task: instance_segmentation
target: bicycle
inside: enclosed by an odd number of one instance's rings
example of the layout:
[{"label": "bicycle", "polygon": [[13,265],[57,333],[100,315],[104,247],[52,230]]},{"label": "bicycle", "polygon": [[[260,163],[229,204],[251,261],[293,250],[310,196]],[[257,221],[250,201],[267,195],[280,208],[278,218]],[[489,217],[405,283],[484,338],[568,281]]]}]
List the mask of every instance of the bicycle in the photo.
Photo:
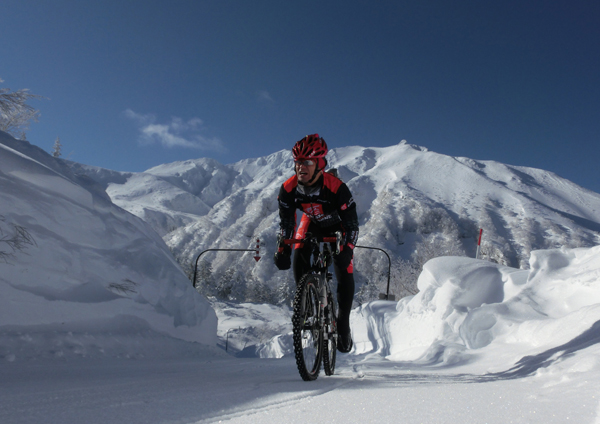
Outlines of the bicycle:
[{"label": "bicycle", "polygon": [[279,240],[284,244],[298,244],[303,243],[311,245],[311,269],[303,275],[298,283],[293,303],[293,340],[296,363],[300,374],[303,380],[308,381],[317,379],[322,363],[326,375],[330,376],[334,374],[335,367],[338,335],[337,328],[337,316],[336,305],[330,287],[332,276],[328,269],[333,259],[333,253],[331,243],[335,243],[335,254],[339,253],[340,249],[341,233],[337,232],[335,237],[316,237],[308,233],[304,239],[291,239]]}]

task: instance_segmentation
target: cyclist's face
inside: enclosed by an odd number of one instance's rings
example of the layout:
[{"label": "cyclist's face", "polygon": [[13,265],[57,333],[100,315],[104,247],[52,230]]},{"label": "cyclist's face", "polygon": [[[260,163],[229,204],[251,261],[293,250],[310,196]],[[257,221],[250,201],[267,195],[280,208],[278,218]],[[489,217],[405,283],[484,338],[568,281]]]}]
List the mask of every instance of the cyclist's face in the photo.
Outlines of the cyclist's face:
[{"label": "cyclist's face", "polygon": [[302,183],[306,183],[311,180],[316,169],[316,162],[312,160],[296,160],[295,165],[296,172],[298,179],[298,181]]}]

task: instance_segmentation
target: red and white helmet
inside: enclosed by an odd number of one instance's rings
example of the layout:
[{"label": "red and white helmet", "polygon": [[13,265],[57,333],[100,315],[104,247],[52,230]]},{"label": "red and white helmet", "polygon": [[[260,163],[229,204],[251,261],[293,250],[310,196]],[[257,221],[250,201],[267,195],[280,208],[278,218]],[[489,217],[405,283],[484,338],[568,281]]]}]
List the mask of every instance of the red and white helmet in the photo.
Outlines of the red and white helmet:
[{"label": "red and white helmet", "polygon": [[323,158],[327,155],[328,149],[327,145],[324,139],[317,134],[314,134],[306,136],[297,142],[293,148],[292,153],[295,160],[302,159]]},{"label": "red and white helmet", "polygon": [[313,134],[306,136],[297,142],[292,149],[294,160],[311,159],[317,159],[317,165],[319,169],[324,169],[326,162],[324,159],[328,152],[328,148],[324,139],[317,134]]}]

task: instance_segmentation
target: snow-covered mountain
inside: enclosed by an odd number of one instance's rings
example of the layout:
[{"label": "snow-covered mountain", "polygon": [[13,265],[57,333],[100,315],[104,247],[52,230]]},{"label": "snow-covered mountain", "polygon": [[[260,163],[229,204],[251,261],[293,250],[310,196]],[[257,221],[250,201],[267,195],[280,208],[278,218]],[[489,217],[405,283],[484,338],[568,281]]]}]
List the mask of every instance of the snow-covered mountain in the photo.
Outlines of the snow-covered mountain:
[{"label": "snow-covered mountain", "polygon": [[[600,243],[600,196],[548,171],[439,154],[404,142],[384,148],[348,147],[333,149],[328,156],[330,168],[337,168],[341,177],[349,186],[357,203],[361,228],[359,245],[383,248],[395,259],[409,259],[420,243],[428,243],[438,248],[475,256],[478,228],[484,229],[481,252],[483,257],[508,266],[527,268],[530,252],[535,249],[590,246]],[[164,239],[181,262],[188,266],[201,251],[210,248],[252,248],[257,238],[261,240],[262,254],[269,258],[255,265],[250,253],[243,255],[224,253],[206,255],[216,279],[223,278],[224,273],[248,284],[276,288],[289,283],[289,274],[276,272],[271,260],[278,222],[276,196],[281,183],[293,174],[291,152],[283,150],[268,156],[225,165],[209,159],[198,159],[161,165],[141,173],[120,173],[76,165],[78,169],[104,185],[108,194],[115,203],[150,223]],[[356,274],[359,285],[369,281],[382,286],[386,281],[387,259],[377,251],[356,249]],[[399,277],[395,275],[392,284],[397,286]]]},{"label": "snow-covered mountain", "polygon": [[[85,356],[152,356],[157,352],[197,352],[201,345],[215,345],[217,316],[206,300],[194,290],[163,241],[149,225],[137,217],[114,205],[101,187],[88,177],[75,175],[68,166],[27,142],[15,139],[0,131],[0,357],[10,360],[27,358]],[[165,346],[168,350],[155,350],[158,344]],[[28,336],[22,336],[26,328]]]}]

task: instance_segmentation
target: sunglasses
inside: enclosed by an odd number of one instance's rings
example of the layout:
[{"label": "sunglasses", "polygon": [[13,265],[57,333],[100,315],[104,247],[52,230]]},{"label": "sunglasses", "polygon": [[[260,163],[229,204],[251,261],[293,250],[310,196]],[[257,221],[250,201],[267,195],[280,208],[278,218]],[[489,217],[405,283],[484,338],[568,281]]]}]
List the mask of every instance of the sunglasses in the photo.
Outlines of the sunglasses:
[{"label": "sunglasses", "polygon": [[307,159],[309,160],[298,160],[294,161],[295,165],[298,166],[304,165],[305,166],[310,166],[315,165],[315,162],[313,160]]}]

